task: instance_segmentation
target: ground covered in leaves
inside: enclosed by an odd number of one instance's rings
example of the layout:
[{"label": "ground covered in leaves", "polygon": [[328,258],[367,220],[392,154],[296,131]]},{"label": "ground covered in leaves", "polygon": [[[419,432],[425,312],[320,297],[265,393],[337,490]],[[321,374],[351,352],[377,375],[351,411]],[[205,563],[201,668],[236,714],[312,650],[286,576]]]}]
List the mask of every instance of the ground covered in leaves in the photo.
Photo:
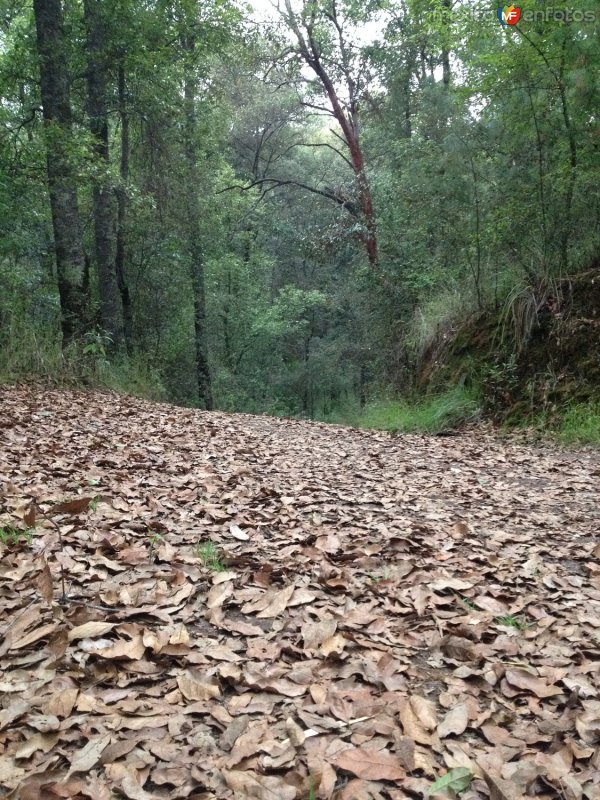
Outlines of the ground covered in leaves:
[{"label": "ground covered in leaves", "polygon": [[508,800],[525,797],[599,800],[600,792],[600,550],[598,542],[600,460],[597,453],[528,446],[478,430],[451,437],[401,436],[284,419],[192,411],[103,393],[53,392],[11,387],[0,394],[0,796],[31,800],[54,798],[197,798],[392,800],[432,796]]}]

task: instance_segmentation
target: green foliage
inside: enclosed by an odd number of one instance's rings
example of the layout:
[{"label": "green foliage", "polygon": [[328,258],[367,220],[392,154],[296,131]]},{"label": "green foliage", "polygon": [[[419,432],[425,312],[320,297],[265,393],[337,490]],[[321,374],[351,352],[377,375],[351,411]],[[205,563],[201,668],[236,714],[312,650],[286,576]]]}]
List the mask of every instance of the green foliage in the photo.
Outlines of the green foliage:
[{"label": "green foliage", "polygon": [[444,790],[449,790],[453,793],[459,794],[464,790],[468,789],[473,779],[473,775],[468,767],[457,767],[448,771],[445,775],[438,779],[431,785],[427,791],[427,796],[432,795]]},{"label": "green foliage", "polygon": [[[108,161],[99,157],[90,128],[90,109],[84,76],[89,55],[81,4],[64,4],[67,39],[65,59],[74,124],[71,136],[43,128],[34,19],[29,5],[8,4],[0,40],[0,86],[5,101],[0,110],[0,381],[36,376],[67,384],[97,385],[188,405],[199,404],[191,242],[204,271],[206,303],[203,331],[217,408],[322,418],[394,430],[443,430],[477,415],[476,385],[480,385],[485,411],[493,411],[522,389],[516,355],[526,351],[536,329],[539,310],[554,291],[560,277],[594,264],[599,248],[597,134],[599,41],[592,22],[520,24],[519,30],[502,30],[492,8],[455,6],[449,16],[442,0],[411,0],[386,6],[384,21],[378,3],[338,2],[339,32],[324,4],[305,3],[322,56],[335,82],[352,74],[367,179],[374,199],[380,265],[366,266],[363,245],[364,223],[354,171],[334,123],[323,116],[329,102],[318,81],[306,82],[282,19],[273,26],[245,27],[239,8],[230,2],[151,4],[122,0],[104,17],[103,48],[107,63]],[[83,337],[63,351],[60,346],[61,312],[46,172],[47,141],[65,147],[64,160],[75,177],[87,264]],[[123,235],[123,280],[131,303],[131,338],[120,352],[103,331],[103,284],[95,257],[94,190],[99,182],[125,202],[125,216],[117,223],[115,202],[112,223]],[[428,386],[420,365],[444,362],[450,341],[468,321],[486,313],[497,316],[497,335],[489,336],[489,351],[446,371],[430,397],[398,401],[394,396]],[[557,433],[565,441],[598,441],[597,408],[592,405],[567,407]],[[543,408],[548,421],[553,412],[556,379],[548,365]],[[371,21],[382,23],[377,42],[366,42]],[[186,105],[185,82],[197,86],[192,105]],[[190,195],[197,200],[192,229]],[[463,380],[466,387],[440,391]]]},{"label": "green foliage", "polygon": [[122,356],[111,361],[107,359],[101,342],[87,340],[82,344],[75,343],[63,351],[57,332],[54,337],[28,326],[21,321],[12,324],[5,339],[0,335],[0,381],[8,383],[22,379],[40,379],[49,380],[60,385],[79,385],[96,386],[157,400],[165,399],[166,394],[157,370],[151,367],[142,355],[130,357]]}]

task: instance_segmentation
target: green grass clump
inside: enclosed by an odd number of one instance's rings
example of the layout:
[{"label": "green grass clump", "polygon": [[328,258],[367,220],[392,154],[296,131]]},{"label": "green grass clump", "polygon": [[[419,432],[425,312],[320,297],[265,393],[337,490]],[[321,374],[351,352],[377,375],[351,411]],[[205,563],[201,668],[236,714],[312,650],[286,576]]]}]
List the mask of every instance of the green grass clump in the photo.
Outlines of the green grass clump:
[{"label": "green grass clump", "polygon": [[455,428],[477,417],[480,411],[480,404],[474,391],[459,386],[441,394],[429,396],[417,401],[399,400],[376,401],[368,404],[353,422],[358,427],[401,432],[425,432],[436,433]]},{"label": "green grass clump", "polygon": [[496,624],[501,625],[505,627],[511,627],[517,630],[522,631],[526,630],[529,626],[526,620],[522,616],[508,615],[500,616],[495,619]]},{"label": "green grass clump", "polygon": [[581,404],[575,404],[567,408],[559,424],[557,433],[559,438],[566,443],[576,443],[600,445],[600,401]]},{"label": "green grass clump", "polygon": [[196,554],[200,559],[204,567],[214,572],[222,572],[226,570],[226,566],[224,565],[218,552],[213,542],[211,541],[200,542],[196,547]]},{"label": "green grass clump", "polygon": [[0,544],[8,547],[25,546],[30,546],[33,538],[33,529],[28,529],[24,530],[18,529],[9,525],[8,526],[0,527]]}]

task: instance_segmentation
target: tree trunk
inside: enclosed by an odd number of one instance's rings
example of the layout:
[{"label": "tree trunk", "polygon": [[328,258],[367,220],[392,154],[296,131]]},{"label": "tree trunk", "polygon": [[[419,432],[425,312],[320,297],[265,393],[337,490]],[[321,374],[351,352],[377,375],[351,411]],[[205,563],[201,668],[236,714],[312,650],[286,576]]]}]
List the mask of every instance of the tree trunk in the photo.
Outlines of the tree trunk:
[{"label": "tree trunk", "polygon": [[442,74],[443,84],[446,90],[449,89],[451,76],[450,63],[450,52],[449,48],[450,30],[450,19],[452,8],[452,0],[442,0],[443,18],[442,38],[443,36],[441,57],[442,65]]},{"label": "tree trunk", "polygon": [[126,228],[127,206],[127,183],[129,176],[129,119],[127,106],[125,68],[122,58],[118,70],[118,101],[121,129],[120,178],[120,184],[116,191],[117,203],[117,223],[115,264],[117,281],[122,303],[125,343],[128,354],[133,354],[133,308],[126,273]]},{"label": "tree trunk", "polygon": [[94,147],[98,160],[99,176],[94,180],[93,193],[93,203],[95,246],[95,254],[100,294],[101,325],[110,338],[110,350],[115,351],[121,349],[123,342],[123,325],[114,256],[114,227],[113,194],[107,175],[109,164],[109,152],[107,98],[106,22],[102,15],[100,0],[84,0],[84,15],[87,27],[87,55],[88,112],[90,119],[90,130],[94,139]]},{"label": "tree trunk", "polygon": [[37,37],[37,49],[40,65],[41,91],[46,145],[47,173],[53,228],[57,275],[61,312],[61,325],[64,347],[82,333],[84,325],[85,295],[83,288],[85,264],[77,196],[77,180],[70,152],[72,121],[61,4],[61,0],[33,0]]},{"label": "tree trunk", "polygon": [[186,182],[185,193],[187,201],[187,230],[191,280],[193,296],[197,383],[199,402],[205,409],[210,410],[213,406],[211,380],[208,357],[204,263],[204,258],[200,220],[200,203],[199,199],[200,179],[197,155],[197,138],[198,134],[196,112],[197,81],[194,70],[193,57],[195,42],[193,35],[186,35],[183,45],[189,57],[186,62],[184,81],[184,147],[186,163]]}]

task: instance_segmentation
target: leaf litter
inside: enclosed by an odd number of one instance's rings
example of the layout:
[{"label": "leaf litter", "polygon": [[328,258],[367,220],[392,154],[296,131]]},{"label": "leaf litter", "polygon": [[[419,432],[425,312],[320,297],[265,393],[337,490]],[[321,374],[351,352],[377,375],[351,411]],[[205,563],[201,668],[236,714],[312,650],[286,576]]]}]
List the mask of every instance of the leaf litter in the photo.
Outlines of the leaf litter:
[{"label": "leaf litter", "polygon": [[0,525],[34,533],[28,538],[0,543],[0,797],[28,798],[226,798],[358,800],[439,797],[502,800],[525,797],[597,800],[600,796],[600,584],[598,453],[531,446],[478,429],[450,438],[409,435],[402,437],[295,420],[188,410],[105,393],[43,391],[20,387],[0,389]]}]

